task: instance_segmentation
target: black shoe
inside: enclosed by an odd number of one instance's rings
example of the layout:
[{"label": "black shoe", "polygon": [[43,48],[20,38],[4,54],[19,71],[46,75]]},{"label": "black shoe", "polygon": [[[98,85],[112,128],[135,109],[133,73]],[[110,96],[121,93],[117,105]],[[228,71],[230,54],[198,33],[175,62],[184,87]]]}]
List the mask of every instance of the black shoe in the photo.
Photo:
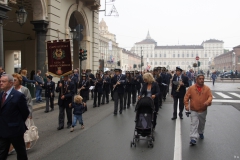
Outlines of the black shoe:
[{"label": "black shoe", "polygon": [[101,103],[103,105],[106,103]]},{"label": "black shoe", "polygon": [[45,111],[43,112],[48,113],[50,111]]},{"label": "black shoe", "polygon": [[108,105],[109,102],[110,101],[106,102]]},{"label": "black shoe", "polygon": [[174,117],[170,119],[175,120],[178,118]]},{"label": "black shoe", "polygon": [[100,104],[98,104],[98,107],[100,107]]},{"label": "black shoe", "polygon": [[52,107],[50,111],[54,111],[54,107],[53,109]]},{"label": "black shoe", "polygon": [[57,130],[59,130],[63,129],[63,127],[58,127]]},{"label": "black shoe", "polygon": [[96,106],[96,104],[93,104],[93,108],[97,107]]},{"label": "black shoe", "polygon": [[122,114],[122,111],[119,111],[119,114]]},{"label": "black shoe", "polygon": [[184,119],[182,118],[184,117],[180,116],[179,115],[180,119]]},{"label": "black shoe", "polygon": [[128,105],[127,108],[130,108],[130,105]]},{"label": "black shoe", "polygon": [[126,108],[127,107],[123,107],[124,111]]},{"label": "black shoe", "polygon": [[116,114],[118,113],[114,113],[114,116],[118,115]]}]

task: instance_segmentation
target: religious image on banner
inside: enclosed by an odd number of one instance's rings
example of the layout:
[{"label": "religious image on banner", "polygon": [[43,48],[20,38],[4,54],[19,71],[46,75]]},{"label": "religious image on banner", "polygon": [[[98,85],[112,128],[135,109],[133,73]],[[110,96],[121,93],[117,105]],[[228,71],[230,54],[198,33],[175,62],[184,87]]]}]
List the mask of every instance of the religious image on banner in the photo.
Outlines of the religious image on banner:
[{"label": "religious image on banner", "polygon": [[48,71],[49,73],[59,77],[62,76],[67,75],[72,72],[72,67],[71,54],[71,50],[70,41],[68,40],[62,41],[64,40],[60,40],[58,41],[49,41],[47,42],[48,60]]}]

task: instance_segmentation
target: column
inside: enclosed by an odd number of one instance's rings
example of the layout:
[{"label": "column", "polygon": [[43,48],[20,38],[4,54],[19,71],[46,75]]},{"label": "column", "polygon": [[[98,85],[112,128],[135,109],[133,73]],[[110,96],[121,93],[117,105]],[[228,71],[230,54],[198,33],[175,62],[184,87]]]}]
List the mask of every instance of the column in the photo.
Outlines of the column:
[{"label": "column", "polygon": [[36,64],[36,70],[38,70],[40,69],[44,75],[47,71],[46,58],[46,45],[45,41],[46,39],[47,27],[49,23],[48,21],[43,20],[39,20],[37,21],[32,21],[30,22],[34,25],[34,29],[33,29],[36,33],[36,40],[37,38],[36,45]]},{"label": "column", "polygon": [[5,69],[5,62],[4,64],[5,60],[4,62],[5,58],[4,56],[3,41],[3,20],[8,18],[9,17],[5,14],[12,9],[11,8],[5,5],[0,5],[0,66],[4,67]]}]

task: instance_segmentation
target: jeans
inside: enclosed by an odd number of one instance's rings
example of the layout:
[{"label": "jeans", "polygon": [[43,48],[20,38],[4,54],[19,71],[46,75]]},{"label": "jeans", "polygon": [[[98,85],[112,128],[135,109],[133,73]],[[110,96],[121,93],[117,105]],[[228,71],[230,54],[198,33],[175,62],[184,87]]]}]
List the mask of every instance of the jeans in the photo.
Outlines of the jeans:
[{"label": "jeans", "polygon": [[41,98],[42,90],[43,89],[36,89],[36,101],[42,101],[42,96]]},{"label": "jeans", "polygon": [[190,134],[190,139],[197,140],[198,138],[198,134],[202,134],[204,133],[205,125],[206,120],[207,110],[201,113],[195,112],[196,111],[191,111],[190,117],[191,119]]},{"label": "jeans", "polygon": [[192,86],[192,80],[188,80],[189,86],[189,87]]},{"label": "jeans", "polygon": [[79,121],[79,124],[83,125],[82,115],[74,115],[72,125],[72,127],[76,126],[77,120]]}]

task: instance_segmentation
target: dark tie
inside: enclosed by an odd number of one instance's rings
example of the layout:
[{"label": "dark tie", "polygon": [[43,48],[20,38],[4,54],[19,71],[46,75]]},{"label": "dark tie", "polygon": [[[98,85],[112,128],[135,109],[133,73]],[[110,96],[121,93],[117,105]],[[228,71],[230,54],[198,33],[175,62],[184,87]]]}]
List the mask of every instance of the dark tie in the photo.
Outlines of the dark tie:
[{"label": "dark tie", "polygon": [[6,99],[7,93],[5,92],[2,97],[1,105],[2,107]]}]

